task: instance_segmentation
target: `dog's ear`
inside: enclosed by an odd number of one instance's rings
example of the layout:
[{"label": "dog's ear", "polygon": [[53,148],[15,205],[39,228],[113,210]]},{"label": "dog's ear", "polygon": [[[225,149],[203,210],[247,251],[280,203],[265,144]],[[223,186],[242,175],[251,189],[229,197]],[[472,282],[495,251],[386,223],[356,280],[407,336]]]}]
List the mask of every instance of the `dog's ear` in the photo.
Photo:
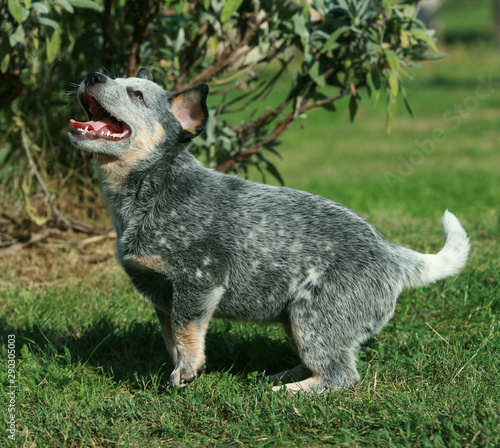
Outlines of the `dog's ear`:
[{"label": "dog's ear", "polygon": [[143,68],[140,68],[136,76],[138,78],[145,79],[151,81],[153,81],[153,77],[152,73],[149,68],[145,67],[141,67]]},{"label": "dog's ear", "polygon": [[183,136],[186,140],[190,140],[201,133],[205,127],[208,117],[208,111],[206,101],[209,91],[209,86],[206,84],[199,84],[180,92],[173,94],[171,102],[171,111],[182,127],[184,131]]}]

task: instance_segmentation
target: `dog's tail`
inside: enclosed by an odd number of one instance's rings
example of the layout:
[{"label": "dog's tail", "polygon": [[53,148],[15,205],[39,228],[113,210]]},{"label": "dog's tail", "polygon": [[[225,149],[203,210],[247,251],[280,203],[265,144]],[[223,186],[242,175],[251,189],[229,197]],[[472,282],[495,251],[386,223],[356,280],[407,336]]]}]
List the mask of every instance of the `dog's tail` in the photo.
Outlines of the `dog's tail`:
[{"label": "dog's tail", "polygon": [[444,248],[438,254],[422,254],[412,251],[412,259],[417,262],[412,265],[416,268],[409,273],[407,286],[412,287],[420,287],[448,277],[456,274],[465,266],[468,256],[470,245],[466,232],[458,220],[455,215],[446,210],[442,220],[443,231],[446,239]]}]

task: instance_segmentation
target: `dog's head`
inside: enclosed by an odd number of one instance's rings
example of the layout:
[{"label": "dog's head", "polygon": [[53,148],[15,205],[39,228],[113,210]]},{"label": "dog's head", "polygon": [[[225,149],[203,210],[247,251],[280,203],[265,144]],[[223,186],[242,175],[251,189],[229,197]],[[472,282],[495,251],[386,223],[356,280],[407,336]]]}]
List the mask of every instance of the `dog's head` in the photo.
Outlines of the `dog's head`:
[{"label": "dog's head", "polygon": [[204,129],[208,115],[206,100],[209,89],[207,84],[200,84],[178,93],[167,92],[153,82],[150,70],[142,67],[136,77],[112,79],[100,73],[90,73],[78,88],[77,95],[80,104],[87,113],[89,121],[83,122],[71,121],[73,128],[68,135],[72,144],[78,148],[92,153],[119,159],[131,157],[137,162],[160,147],[173,155],[181,149]]}]

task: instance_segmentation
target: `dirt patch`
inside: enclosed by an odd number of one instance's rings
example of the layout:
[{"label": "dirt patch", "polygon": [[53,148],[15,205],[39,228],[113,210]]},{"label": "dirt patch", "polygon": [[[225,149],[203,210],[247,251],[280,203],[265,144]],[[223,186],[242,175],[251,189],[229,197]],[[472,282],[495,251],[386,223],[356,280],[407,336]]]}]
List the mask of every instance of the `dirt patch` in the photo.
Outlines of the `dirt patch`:
[{"label": "dirt patch", "polygon": [[[92,276],[99,276],[105,273],[113,273],[121,270],[114,256],[116,240],[116,233],[110,230],[100,235],[90,235],[82,233],[62,231],[58,228],[41,228],[32,233],[26,240],[18,239],[15,243],[0,249],[0,290],[4,287],[15,284],[30,288],[58,283],[62,284],[81,281]],[[10,240],[2,238],[2,242],[6,244]],[[2,231],[1,237],[6,236]]]}]

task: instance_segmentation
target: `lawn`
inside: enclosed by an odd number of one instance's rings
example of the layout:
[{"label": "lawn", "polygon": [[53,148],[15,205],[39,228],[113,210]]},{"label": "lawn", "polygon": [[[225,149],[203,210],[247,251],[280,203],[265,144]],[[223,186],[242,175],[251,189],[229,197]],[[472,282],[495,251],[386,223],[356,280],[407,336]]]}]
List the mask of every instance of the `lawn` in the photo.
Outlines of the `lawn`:
[{"label": "lawn", "polygon": [[[370,220],[389,240],[423,252],[438,252],[444,241],[439,220],[446,208],[455,213],[469,233],[472,249],[467,267],[457,276],[424,288],[403,292],[393,318],[382,332],[359,350],[360,383],[352,390],[316,396],[270,393],[268,385],[254,382],[258,373],[281,371],[298,363],[281,328],[215,320],[209,325],[206,374],[183,391],[165,389],[171,366],[153,310],[138,295],[112,258],[92,265],[72,245],[61,259],[46,261],[53,266],[49,278],[28,284],[15,276],[20,268],[12,263],[0,285],[0,334],[3,365],[0,378],[4,393],[8,391],[8,344],[15,336],[15,396],[15,426],[17,431],[15,443],[7,438],[10,417],[6,400],[0,411],[4,425],[1,446],[44,447],[276,446],[491,447],[500,446],[498,325],[500,264],[499,258],[500,112],[499,55],[480,37],[467,46],[459,41],[460,24],[467,23],[466,34],[485,31],[467,21],[472,2],[464,1],[461,23],[447,3],[443,11],[443,21],[450,24],[451,42],[446,59],[424,64],[407,87],[415,118],[408,116],[402,105],[391,135],[385,133],[384,103],[373,105],[365,97],[354,124],[349,123],[347,105],[339,104],[337,114],[317,110],[283,134],[282,160],[276,160],[287,185],[322,195],[349,206]],[[86,248],[112,253],[112,244],[102,242]],[[480,1],[474,7],[484,12],[490,2]],[[485,86],[490,78],[498,82]]]}]

